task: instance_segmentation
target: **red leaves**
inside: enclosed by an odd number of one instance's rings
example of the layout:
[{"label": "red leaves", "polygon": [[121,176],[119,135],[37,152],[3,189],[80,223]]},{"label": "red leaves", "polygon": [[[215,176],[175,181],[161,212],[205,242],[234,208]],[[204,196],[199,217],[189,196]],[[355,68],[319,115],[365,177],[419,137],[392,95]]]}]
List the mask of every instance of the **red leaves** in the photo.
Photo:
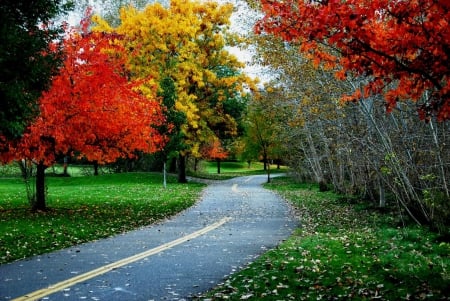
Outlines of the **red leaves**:
[{"label": "red leaves", "polygon": [[[422,102],[422,116],[433,114],[441,121],[449,119],[450,96],[446,87],[450,73],[449,57],[450,53],[450,33],[449,29],[450,12],[445,0],[434,1],[430,0],[397,1],[379,0],[317,1],[282,1],[262,0],[262,6],[265,16],[256,26],[259,32],[265,31],[279,36],[288,41],[301,41],[300,50],[315,57],[317,62],[326,63],[330,66],[337,62],[344,69],[338,73],[339,78],[343,78],[344,72],[349,71],[357,75],[364,75],[373,81],[367,90],[376,93],[381,93],[380,85],[391,91],[385,95],[390,107],[395,107],[397,100],[410,99]],[[397,85],[386,86],[395,80]],[[328,45],[328,49],[317,45]]]},{"label": "red leaves", "polygon": [[65,43],[66,58],[59,75],[54,78],[51,89],[43,94],[40,100],[40,116],[29,128],[22,140],[15,149],[16,158],[28,158],[52,164],[57,154],[77,153],[89,160],[101,163],[111,162],[120,157],[132,156],[135,151],[153,152],[163,145],[163,137],[154,129],[153,125],[160,125],[163,121],[160,105],[155,96],[148,98],[139,92],[139,86],[144,82],[129,82],[126,76],[128,72],[123,49],[111,43],[114,37],[102,33],[71,32]]},{"label": "red leaves", "polygon": [[226,159],[229,155],[227,151],[223,148],[220,141],[219,140],[215,140],[206,146],[202,148],[202,154],[205,158],[212,159]]}]

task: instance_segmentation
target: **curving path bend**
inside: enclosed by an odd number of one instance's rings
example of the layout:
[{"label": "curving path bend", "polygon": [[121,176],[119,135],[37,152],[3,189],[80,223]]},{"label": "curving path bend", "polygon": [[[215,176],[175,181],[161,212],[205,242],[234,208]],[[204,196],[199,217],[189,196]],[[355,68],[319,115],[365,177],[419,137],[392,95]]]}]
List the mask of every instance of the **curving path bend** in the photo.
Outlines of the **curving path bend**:
[{"label": "curving path bend", "polygon": [[106,239],[84,244],[63,250],[0,266],[0,300],[33,300],[32,296],[38,300],[186,300],[213,287],[269,249],[274,247],[291,234],[292,230],[298,226],[298,222],[288,205],[279,197],[261,186],[266,180],[266,175],[234,178],[230,180],[213,182],[205,189],[201,200],[194,206],[171,219],[154,225]]}]

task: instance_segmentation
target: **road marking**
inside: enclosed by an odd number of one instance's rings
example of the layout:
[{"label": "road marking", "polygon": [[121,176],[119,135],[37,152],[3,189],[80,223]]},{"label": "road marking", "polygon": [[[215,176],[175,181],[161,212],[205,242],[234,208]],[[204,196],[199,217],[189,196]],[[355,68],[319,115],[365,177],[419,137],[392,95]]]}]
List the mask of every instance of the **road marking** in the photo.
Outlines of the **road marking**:
[{"label": "road marking", "polygon": [[238,185],[238,184],[233,184],[231,190],[236,193],[239,191],[237,189]]},{"label": "road marking", "polygon": [[135,255],[109,264],[98,268],[77,276],[55,284],[51,285],[47,288],[42,289],[32,292],[20,297],[12,300],[14,301],[28,300],[27,301],[37,300],[56,292],[60,291],[71,286],[103,274],[128,264],[159,253],[163,251],[205,234],[217,228],[231,220],[231,217],[225,217],[217,222],[190,234],[141,253]]},{"label": "road marking", "polygon": [[255,177],[253,176],[251,176],[247,178],[244,182],[246,183],[250,181]]}]

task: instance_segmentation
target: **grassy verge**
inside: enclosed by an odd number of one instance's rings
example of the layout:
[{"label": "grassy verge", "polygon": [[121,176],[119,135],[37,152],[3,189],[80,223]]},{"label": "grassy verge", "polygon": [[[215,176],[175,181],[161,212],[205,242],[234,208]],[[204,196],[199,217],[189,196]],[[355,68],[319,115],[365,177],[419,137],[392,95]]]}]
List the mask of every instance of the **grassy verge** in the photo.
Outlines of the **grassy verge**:
[{"label": "grassy verge", "polygon": [[[191,175],[196,177],[209,179],[222,180],[228,179],[239,176],[259,175],[268,173],[263,168],[263,163],[259,162],[252,162],[250,166],[245,162],[221,162],[221,172],[219,175],[217,172],[217,162],[213,161],[202,161],[200,165],[199,171],[195,172],[191,172]],[[279,168],[275,165],[271,165],[270,173],[280,173],[287,172],[287,169],[284,165]]]},{"label": "grassy verge", "polygon": [[267,187],[278,192],[297,207],[303,227],[277,248],[268,252],[246,268],[233,276],[203,298],[215,300],[370,300],[448,300],[450,288],[450,244],[439,241],[437,236],[423,228],[412,226],[404,228],[397,227],[398,221],[395,213],[383,213],[359,203],[340,200],[335,194],[319,192],[316,186],[296,184],[285,178],[277,178]]},{"label": "grassy verge", "polygon": [[167,189],[162,188],[162,175],[146,173],[126,173],[122,174],[106,174],[98,176],[52,177],[47,177],[48,192],[47,203],[50,209],[48,212],[31,213],[23,181],[19,178],[0,178],[0,264],[89,241],[109,236],[143,226],[172,215],[194,204],[203,188],[203,184],[177,184],[175,178],[169,176]]}]

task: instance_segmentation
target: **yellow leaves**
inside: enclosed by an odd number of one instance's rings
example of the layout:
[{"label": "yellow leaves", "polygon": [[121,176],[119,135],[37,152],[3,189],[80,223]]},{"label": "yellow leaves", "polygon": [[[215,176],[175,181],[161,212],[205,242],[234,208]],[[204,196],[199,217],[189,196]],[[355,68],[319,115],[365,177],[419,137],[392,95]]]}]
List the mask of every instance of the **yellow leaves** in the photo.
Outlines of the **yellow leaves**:
[{"label": "yellow leaves", "polygon": [[97,25],[93,27],[93,31],[100,32],[105,32],[109,33],[113,32],[113,28],[103,19],[98,15],[94,15],[92,18],[92,21]]},{"label": "yellow leaves", "polygon": [[[233,6],[232,4],[221,5],[213,1],[171,0],[169,6],[165,7],[158,3],[150,4],[140,11],[131,6],[120,8],[120,24],[115,28],[110,27],[109,23],[96,16],[96,30],[108,30],[116,33],[123,37],[123,46],[128,50],[129,56],[128,60],[131,76],[135,78],[153,78],[156,83],[166,76],[174,80],[177,98],[174,109],[184,113],[187,122],[180,127],[186,138],[185,144],[190,145],[192,152],[195,152],[195,145],[212,137],[215,131],[210,128],[213,117],[222,118],[231,128],[226,131],[235,132],[236,126],[231,117],[215,107],[215,103],[224,101],[234,93],[244,94],[245,89],[252,89],[256,87],[255,83],[248,77],[239,74],[239,69],[245,67],[235,56],[224,49],[231,41],[236,45],[241,40],[239,36],[228,32]],[[141,88],[141,92],[145,95],[150,95],[154,92],[151,87],[146,85]],[[219,70],[231,70],[227,73],[219,74]]]},{"label": "yellow leaves", "polygon": [[157,83],[153,80],[155,79],[148,79],[146,83],[142,85],[138,88],[140,92],[148,98],[150,99],[154,99],[156,96],[156,91]]}]

